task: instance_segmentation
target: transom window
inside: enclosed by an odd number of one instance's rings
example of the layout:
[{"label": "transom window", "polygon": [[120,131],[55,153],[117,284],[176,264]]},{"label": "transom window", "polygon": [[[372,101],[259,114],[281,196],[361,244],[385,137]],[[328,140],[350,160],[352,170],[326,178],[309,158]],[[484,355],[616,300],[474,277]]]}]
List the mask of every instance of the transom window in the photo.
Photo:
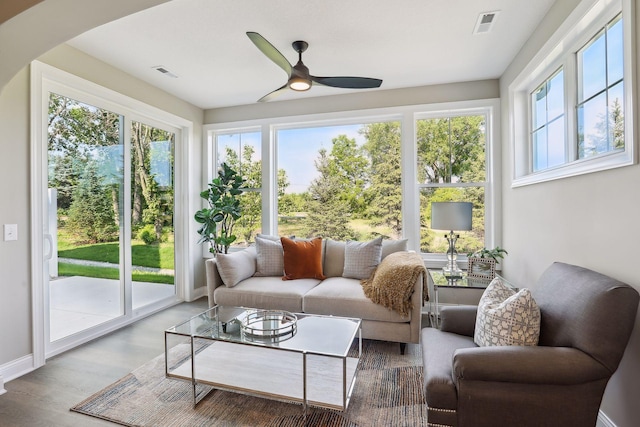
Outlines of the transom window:
[{"label": "transom window", "polygon": [[511,116],[514,148],[514,187],[544,181],[635,164],[633,133],[632,104],[634,80],[632,69],[636,52],[632,49],[635,27],[631,0],[583,0],[531,63],[523,69],[510,88],[512,104]]},{"label": "transom window", "polygon": [[533,158],[533,170],[536,171],[556,166],[565,163],[565,124],[564,101],[564,72],[561,68],[535,90],[532,96],[532,126],[533,130],[531,135]]},{"label": "transom window", "polygon": [[578,158],[586,158],[618,149],[624,149],[624,59],[622,18],[620,14],[596,35],[589,43],[577,52],[578,86],[577,122],[578,126]]}]

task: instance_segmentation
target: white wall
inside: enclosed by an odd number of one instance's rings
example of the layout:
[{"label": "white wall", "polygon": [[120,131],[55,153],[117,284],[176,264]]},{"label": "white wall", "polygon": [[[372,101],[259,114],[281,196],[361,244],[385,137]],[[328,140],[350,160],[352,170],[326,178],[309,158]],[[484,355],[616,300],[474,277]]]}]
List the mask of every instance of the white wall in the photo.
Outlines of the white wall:
[{"label": "white wall", "polygon": [[[640,241],[640,193],[637,188],[640,183],[640,165],[511,189],[511,179],[513,172],[513,141],[509,132],[509,110],[508,87],[529,61],[577,5],[580,0],[563,0],[556,2],[536,32],[525,45],[503,76],[500,83],[503,131],[503,230],[504,246],[510,253],[503,263],[504,275],[519,286],[525,287],[533,283],[552,262],[559,261],[580,265],[603,273],[625,282],[640,290],[640,276],[634,261]],[[637,425],[640,415],[637,399],[640,393],[640,315],[638,315],[630,343],[620,366],[608,385],[601,408],[602,412],[618,427]]]},{"label": "white wall", "polygon": [[[30,75],[28,65],[12,78],[0,94],[0,151],[0,193],[2,200],[0,207],[0,224],[11,223],[19,224],[19,240],[15,242],[0,241],[0,270],[2,274],[0,282],[0,360],[0,368],[30,355],[32,351],[31,297],[30,196],[30,128],[29,89]],[[194,129],[187,168],[188,172],[189,190],[182,202],[189,205],[189,218],[200,207],[199,196],[201,184],[202,120],[204,115],[202,110],[94,59],[66,45],[61,45],[41,56],[40,61],[61,69],[193,122]],[[189,239],[188,252],[195,255],[189,260],[190,287],[201,287],[205,285],[203,265],[194,222],[188,232]]]}]

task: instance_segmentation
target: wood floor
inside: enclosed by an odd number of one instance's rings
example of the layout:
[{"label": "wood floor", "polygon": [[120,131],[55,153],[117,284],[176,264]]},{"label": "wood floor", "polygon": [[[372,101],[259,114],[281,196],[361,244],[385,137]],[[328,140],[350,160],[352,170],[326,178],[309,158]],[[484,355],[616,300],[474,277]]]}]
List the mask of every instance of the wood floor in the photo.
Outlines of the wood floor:
[{"label": "wood floor", "polygon": [[105,426],[114,426],[114,424],[70,411],[69,408],[115,381],[164,351],[164,330],[207,308],[207,298],[202,298],[194,302],[179,304],[106,336],[47,360],[46,365],[39,369],[5,384],[6,393],[0,397],[0,427],[58,427],[77,426],[82,427]]}]

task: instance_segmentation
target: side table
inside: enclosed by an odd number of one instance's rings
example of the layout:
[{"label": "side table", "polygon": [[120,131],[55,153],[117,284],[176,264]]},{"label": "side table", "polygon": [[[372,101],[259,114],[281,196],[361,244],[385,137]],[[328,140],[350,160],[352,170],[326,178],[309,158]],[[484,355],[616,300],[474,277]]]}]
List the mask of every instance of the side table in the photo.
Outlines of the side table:
[{"label": "side table", "polygon": [[468,278],[466,271],[459,275],[445,275],[442,269],[428,269],[428,278],[429,294],[434,296],[430,298],[429,307],[429,314],[432,325],[440,328],[440,322],[439,299],[438,291],[440,287],[449,288],[472,289],[485,289],[491,283],[491,279]]}]

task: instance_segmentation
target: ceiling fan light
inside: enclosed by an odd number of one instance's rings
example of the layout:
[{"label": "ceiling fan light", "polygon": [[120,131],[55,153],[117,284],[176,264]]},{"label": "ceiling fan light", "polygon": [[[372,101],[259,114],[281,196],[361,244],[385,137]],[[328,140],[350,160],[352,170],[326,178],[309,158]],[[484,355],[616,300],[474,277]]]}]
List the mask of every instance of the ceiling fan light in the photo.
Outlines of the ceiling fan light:
[{"label": "ceiling fan light", "polygon": [[299,91],[304,91],[309,90],[311,86],[311,82],[310,80],[299,77],[293,77],[289,80],[288,85],[292,90]]}]

